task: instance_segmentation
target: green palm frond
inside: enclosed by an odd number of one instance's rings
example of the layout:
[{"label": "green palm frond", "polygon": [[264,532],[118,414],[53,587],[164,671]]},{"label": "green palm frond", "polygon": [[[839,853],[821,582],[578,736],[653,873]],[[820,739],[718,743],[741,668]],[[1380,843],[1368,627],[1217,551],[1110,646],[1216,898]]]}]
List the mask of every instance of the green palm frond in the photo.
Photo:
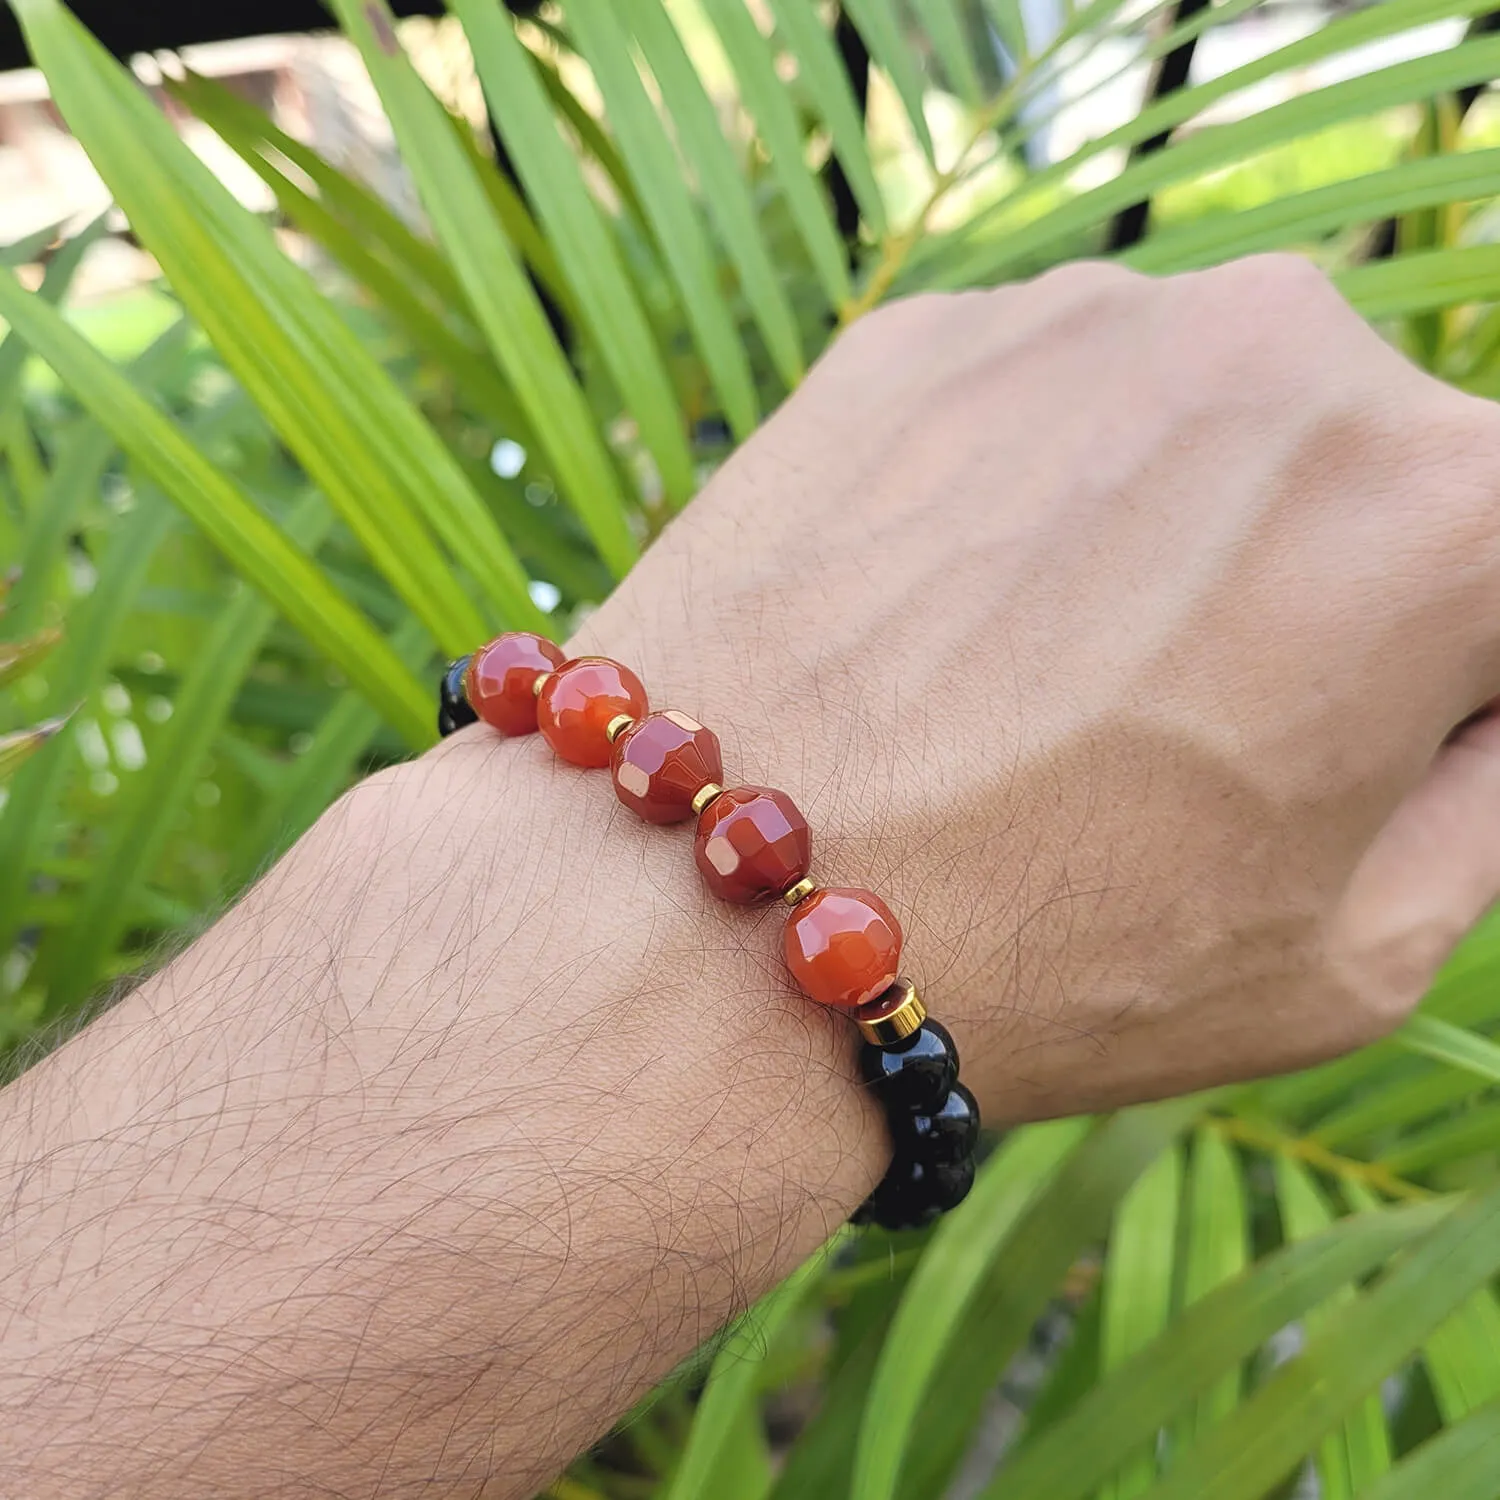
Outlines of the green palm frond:
[{"label": "green palm frond", "polygon": [[[0,690],[15,682],[38,665],[59,644],[63,633],[55,627],[46,627],[28,636],[12,640],[0,640]],[[64,728],[67,721],[65,717],[58,717],[0,735],[0,784],[8,779],[21,765]],[[4,622],[7,612],[7,600],[20,575],[19,571],[0,576],[0,623]]]},{"label": "green palm frond", "polygon": [[29,728],[0,735],[0,782],[7,780],[33,755],[66,726],[67,720],[62,717],[44,721]]},{"label": "green palm frond", "polygon": [[[569,633],[724,456],[792,391],[835,333],[896,294],[1010,281],[1076,256],[1110,254],[1149,274],[1194,269],[1265,249],[1306,252],[1415,359],[1474,393],[1500,397],[1500,252],[1493,243],[1500,132],[1480,88],[1500,74],[1500,46],[1479,0],[1381,0],[1109,118],[1102,103],[1163,58],[1231,34],[1261,3],[1070,2],[1049,30],[1014,0],[708,0],[564,0],[521,22],[492,0],[449,0],[445,34],[468,50],[495,139],[456,118],[421,80],[386,4],[335,0],[331,9],[369,71],[422,208],[411,223],[373,190],[229,89],[165,60],[166,90],[255,172],[275,201],[274,225],[236,201],[180,138],[149,94],[53,0],[11,0],[59,108],[163,274],[181,317],[128,361],[112,360],[63,309],[71,278],[105,221],[58,247],[52,229],[0,251],[0,568],[15,566],[0,655],[0,1047],[141,963],[235,894],[357,776],[429,743],[434,663],[509,624]],[[1251,1088],[1012,1132],[991,1154],[964,1209],[922,1235],[850,1237],[808,1266],[630,1423],[630,1473],[601,1453],[556,1490],[611,1500],[934,1500],[968,1461],[997,1387],[1013,1397],[1015,1431],[981,1486],[986,1500],[1262,1500],[1313,1474],[1325,1500],[1493,1499],[1500,1444],[1500,921],[1490,920],[1454,958],[1409,1026],[1359,1055]],[[761,1421],[769,1395],[794,1380],[818,1385],[817,1409],[777,1454]],[[317,255],[289,258],[276,227],[290,227]],[[869,78],[846,62],[851,35],[870,58]],[[46,262],[37,292],[12,272]]]}]

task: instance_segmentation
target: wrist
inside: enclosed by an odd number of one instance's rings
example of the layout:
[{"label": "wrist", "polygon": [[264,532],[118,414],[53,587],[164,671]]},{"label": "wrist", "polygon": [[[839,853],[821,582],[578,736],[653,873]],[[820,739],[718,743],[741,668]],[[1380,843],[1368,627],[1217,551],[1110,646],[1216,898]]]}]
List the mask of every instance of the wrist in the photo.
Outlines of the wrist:
[{"label": "wrist", "polygon": [[[607,1423],[610,1416],[819,1244],[878,1182],[889,1152],[882,1121],[855,1079],[850,1031],[791,992],[777,958],[775,913],[725,909],[704,896],[681,846],[617,810],[607,782],[555,765],[536,742],[497,742],[473,733],[356,789],[206,938],[6,1095],[13,1242],[45,1248],[47,1264],[17,1266],[6,1288],[25,1309],[25,1407],[89,1472],[132,1443],[130,1411],[152,1409],[163,1433],[142,1483],[238,1494],[268,1452],[288,1471],[359,1489],[379,1466],[388,1493],[406,1493],[392,1476],[431,1472],[432,1455],[489,1452],[499,1410],[536,1471],[508,1476],[526,1494]],[[83,1361],[111,1402],[57,1378]],[[344,1397],[326,1412],[313,1387],[331,1370]],[[397,1453],[359,1441],[375,1413]],[[240,1448],[203,1440],[231,1426]]]},{"label": "wrist", "polygon": [[[772,1168],[780,1211],[769,1230],[783,1231],[788,1192],[804,1196],[816,1225],[810,1244],[819,1243],[857,1204],[882,1169],[885,1152],[877,1114],[857,1084],[852,1030],[792,987],[781,957],[781,906],[733,907],[707,894],[692,861],[690,833],[644,825],[618,805],[607,779],[560,764],[537,738],[506,741],[474,729],[396,773],[399,797],[414,797],[441,848],[442,878],[464,908],[466,983],[475,1008],[503,1033],[522,1073],[551,1067],[569,1078],[589,1077],[600,1095],[640,1119],[642,1159],[649,1167],[669,1138],[652,1112],[677,1110],[700,1151],[751,1152]],[[529,988],[519,993],[506,983],[509,975],[527,975]]]},{"label": "wrist", "polygon": [[780,898],[788,910],[780,945],[787,975],[804,997],[854,1022],[863,1038],[857,1067],[891,1127],[892,1158],[876,1192],[861,1207],[856,1221],[894,1229],[916,1227],[960,1203],[973,1183],[979,1122],[978,1101],[958,1080],[959,1059],[951,1037],[937,1020],[929,1020],[916,988],[901,975],[902,932],[899,920],[878,894],[860,886],[825,885],[813,877],[812,832],[796,802],[778,787],[752,784],[721,785],[726,766],[717,734],[690,715],[652,704],[644,683],[624,662],[591,652],[571,657],[555,643],[532,632],[503,633],[443,669],[438,686],[438,728],[444,739],[480,721],[507,738],[537,734],[562,763],[590,770],[608,770],[618,802],[648,824],[693,823],[693,856],[706,888],[717,899],[737,905],[762,905]]}]

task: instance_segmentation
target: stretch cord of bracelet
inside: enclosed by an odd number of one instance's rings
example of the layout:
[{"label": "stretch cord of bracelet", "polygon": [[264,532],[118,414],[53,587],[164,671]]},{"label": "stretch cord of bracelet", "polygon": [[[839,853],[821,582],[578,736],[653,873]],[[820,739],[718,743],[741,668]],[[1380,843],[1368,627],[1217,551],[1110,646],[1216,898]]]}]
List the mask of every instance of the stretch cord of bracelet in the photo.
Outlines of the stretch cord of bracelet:
[{"label": "stretch cord of bracelet", "polygon": [[558,756],[580,767],[610,768],[618,799],[649,823],[668,824],[696,818],[695,860],[712,893],[741,905],[779,898],[790,908],[784,939],[785,960],[795,983],[811,1000],[849,1013],[862,1036],[858,1070],[885,1110],[894,1148],[890,1168],[854,1218],[890,1229],[919,1228],[962,1201],[972,1184],[980,1123],[977,1102],[958,1080],[959,1057],[949,1032],[929,1018],[914,986],[898,974],[902,935],[896,918],[879,896],[862,889],[820,887],[811,877],[811,836],[807,822],[786,793],[763,787],[724,788],[721,748],[716,734],[679,711],[650,712],[645,688],[630,669],[605,657],[566,658],[558,645],[531,633],[513,631],[449,665],[441,682],[438,727],[444,737],[479,719],[507,736],[540,731]]}]

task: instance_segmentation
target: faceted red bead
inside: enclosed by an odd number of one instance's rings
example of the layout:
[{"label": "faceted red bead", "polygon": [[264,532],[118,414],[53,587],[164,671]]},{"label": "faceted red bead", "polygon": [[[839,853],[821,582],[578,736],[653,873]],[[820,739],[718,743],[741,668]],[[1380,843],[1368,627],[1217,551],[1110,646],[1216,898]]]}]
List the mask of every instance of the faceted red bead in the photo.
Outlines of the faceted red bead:
[{"label": "faceted red bead", "polygon": [[722,899],[745,904],[779,894],[808,874],[811,862],[811,835],[806,821],[787,795],[771,788],[743,787],[724,792],[706,807],[697,823],[695,859],[711,891]]},{"label": "faceted red bead", "polygon": [[538,728],[535,683],[538,676],[552,671],[566,660],[561,649],[549,640],[528,632],[510,632],[497,637],[473,656],[465,678],[466,697],[479,717],[508,736],[534,732]]},{"label": "faceted red bead", "polygon": [[713,732],[681,712],[669,711],[651,714],[616,740],[613,750],[613,780],[619,800],[649,822],[663,824],[680,821],[692,815],[692,798],[706,783],[718,781],[724,773],[719,739]]},{"label": "faceted red bead", "polygon": [[580,657],[562,663],[544,684],[537,702],[537,722],[545,738],[559,756],[577,765],[590,768],[610,765],[612,747],[606,730],[611,721],[622,714],[641,719],[648,710],[647,694],[638,677],[624,665],[603,657]]},{"label": "faceted red bead", "polygon": [[826,1005],[852,1008],[869,1002],[890,986],[898,975],[902,938],[900,925],[883,900],[867,890],[832,887],[815,892],[799,903],[790,915],[785,932],[785,957],[794,980],[811,999]]}]

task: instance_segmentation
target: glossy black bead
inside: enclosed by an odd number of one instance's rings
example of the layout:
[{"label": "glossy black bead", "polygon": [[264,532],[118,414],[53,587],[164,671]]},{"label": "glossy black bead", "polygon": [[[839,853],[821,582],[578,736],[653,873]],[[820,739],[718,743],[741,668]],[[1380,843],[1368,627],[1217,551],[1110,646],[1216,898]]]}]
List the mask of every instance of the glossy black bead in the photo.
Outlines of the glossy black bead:
[{"label": "glossy black bead", "polygon": [[[955,1083],[947,1096],[937,1108],[927,1113],[891,1118],[891,1128],[897,1139],[896,1150],[930,1162],[958,1162],[972,1155],[979,1137],[980,1117],[977,1102],[961,1083]],[[899,1137],[903,1125],[909,1133],[905,1141]]]},{"label": "glossy black bead", "polygon": [[865,1042],[858,1055],[862,1079],[871,1087],[889,1114],[897,1112],[924,1113],[935,1110],[949,1093],[957,1077],[959,1058],[952,1038],[940,1024],[928,1018],[914,1035],[888,1048]]},{"label": "glossy black bead", "polygon": [[440,689],[440,702],[438,720],[439,735],[445,737],[470,724],[477,722],[478,717],[468,701],[464,690],[463,679],[471,657],[465,656],[450,663],[444,674]]},{"label": "glossy black bead", "polygon": [[956,1162],[934,1162],[898,1155],[881,1183],[855,1216],[856,1222],[876,1224],[889,1230],[921,1228],[960,1203],[972,1187],[976,1167],[971,1156]]}]

